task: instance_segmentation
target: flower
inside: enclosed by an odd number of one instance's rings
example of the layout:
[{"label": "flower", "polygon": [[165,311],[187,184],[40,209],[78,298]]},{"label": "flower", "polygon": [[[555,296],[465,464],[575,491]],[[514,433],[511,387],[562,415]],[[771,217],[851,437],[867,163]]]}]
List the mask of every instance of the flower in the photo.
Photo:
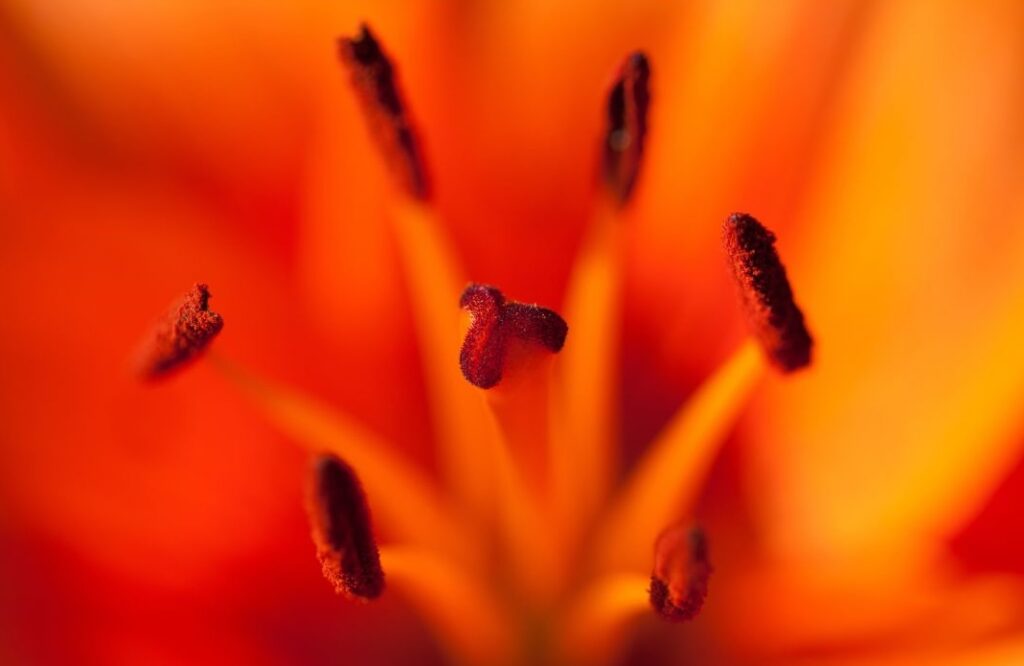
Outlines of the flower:
[{"label": "flower", "polygon": [[[414,325],[427,301],[413,294],[395,256],[424,248],[391,225],[449,232],[470,276],[565,314],[570,332],[555,367],[570,366],[576,344],[601,345],[560,303],[588,214],[605,77],[629,50],[641,46],[651,55],[651,116],[644,167],[615,244],[624,260],[622,402],[597,411],[624,419],[585,441],[623,431],[626,462],[729,356],[742,331],[716,237],[727,212],[749,209],[778,233],[781,254],[816,338],[814,369],[785,381],[768,375],[714,464],[696,508],[715,565],[704,610],[690,625],[643,624],[632,659],[688,653],[705,661],[1014,660],[1018,582],[986,564],[1008,544],[986,533],[986,501],[1018,460],[1020,199],[1017,6],[966,7],[799,3],[785,9],[738,6],[425,5],[408,16],[382,9],[104,8],[100,3],[14,7],[5,12],[3,181],[5,301],[13,315],[3,335],[3,523],[6,633],[0,639],[15,661],[330,662],[339,654],[408,662],[432,644],[393,594],[356,610],[335,599],[318,576],[293,484],[305,465],[222,378],[229,358],[353,415],[415,470],[429,468],[432,364],[456,370],[455,353],[419,356]],[[389,39],[435,177],[437,226],[407,210],[392,221],[395,197],[327,45],[362,17]],[[119,365],[153,307],[199,278],[207,279],[227,324],[215,357],[156,387],[136,386]],[[361,470],[375,520],[389,499]],[[565,25],[573,25],[577,48],[565,49]],[[430,563],[406,558],[409,571],[430,570]]]}]

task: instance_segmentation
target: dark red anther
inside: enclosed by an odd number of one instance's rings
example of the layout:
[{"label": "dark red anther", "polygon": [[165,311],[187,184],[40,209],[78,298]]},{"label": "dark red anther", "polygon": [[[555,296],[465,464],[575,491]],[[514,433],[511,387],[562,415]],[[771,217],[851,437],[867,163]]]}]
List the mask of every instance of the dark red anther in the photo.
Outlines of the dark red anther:
[{"label": "dark red anther", "polygon": [[568,329],[564,320],[552,310],[538,306],[506,301],[501,291],[492,286],[472,284],[465,289],[460,299],[460,307],[469,311],[473,318],[460,352],[460,367],[466,379],[476,386],[486,389],[497,385],[502,377],[510,338],[537,344],[550,352],[557,353],[563,347]]},{"label": "dark red anther", "polygon": [[774,247],[775,236],[751,215],[736,213],[728,217],[723,228],[723,240],[734,276],[740,287],[741,299],[751,327],[774,365],[784,372],[792,372],[810,364],[813,341],[806,327],[803,315],[796,303],[783,265]]},{"label": "dark red anther", "polygon": [[650,100],[649,89],[650,68],[646,54],[636,51],[626,58],[609,93],[607,101],[607,117],[602,162],[604,179],[609,192],[620,206],[629,200],[640,171],[647,128],[647,117]]},{"label": "dark red anther", "polygon": [[652,606],[662,618],[676,622],[693,620],[699,613],[707,596],[709,579],[713,570],[709,559],[707,541],[703,531],[698,528],[685,525],[677,525],[664,531],[659,537],[655,545],[655,562],[651,580],[650,599]]},{"label": "dark red anther", "polygon": [[180,303],[172,308],[158,324],[145,344],[139,365],[139,370],[142,377],[150,380],[162,378],[196,358],[222,329],[224,321],[220,315],[209,310],[210,293],[207,285],[196,283],[184,296]]},{"label": "dark red anther", "polygon": [[349,70],[352,82],[375,140],[383,153],[389,167],[402,188],[415,199],[424,200],[429,197],[429,183],[421,150],[410,117],[397,83],[394,69],[391,62],[368,27],[363,23],[358,38],[339,38],[338,47],[340,59]]},{"label": "dark red anther", "polygon": [[331,455],[323,455],[315,461],[310,492],[309,508],[313,536],[324,574],[338,592],[353,598],[368,600],[378,597],[383,591],[384,577],[372,529],[369,510],[363,489],[353,469],[343,461]]}]

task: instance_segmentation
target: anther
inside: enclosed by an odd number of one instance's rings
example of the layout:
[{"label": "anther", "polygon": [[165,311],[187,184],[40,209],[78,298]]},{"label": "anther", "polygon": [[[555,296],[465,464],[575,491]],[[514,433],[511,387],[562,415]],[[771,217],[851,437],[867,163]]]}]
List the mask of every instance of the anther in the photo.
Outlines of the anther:
[{"label": "anther", "polygon": [[774,247],[775,236],[751,215],[737,213],[728,216],[723,229],[723,241],[750,325],[772,363],[784,372],[792,372],[810,364],[813,341],[806,327],[802,312],[796,304],[785,270]]},{"label": "anther", "polygon": [[465,289],[460,299],[460,306],[471,314],[472,320],[460,352],[460,366],[463,374],[473,385],[486,389],[499,384],[503,374],[509,341],[513,338],[529,343],[534,343],[555,354],[563,348],[568,329],[564,320],[552,310],[538,306],[506,301],[501,291],[492,286],[472,284]]},{"label": "anther", "polygon": [[676,622],[693,620],[699,613],[707,595],[709,578],[713,570],[709,559],[707,541],[703,531],[698,528],[681,524],[669,528],[660,535],[655,545],[655,560],[649,593],[651,605],[663,619]]},{"label": "anther", "polygon": [[608,95],[607,102],[607,116],[603,152],[602,169],[606,187],[619,206],[629,201],[640,170],[647,127],[647,116],[650,99],[648,83],[650,74],[648,58],[641,52],[634,52],[626,58]]},{"label": "anther", "polygon": [[400,186],[413,198],[423,201],[429,197],[429,184],[421,150],[407,109],[398,86],[393,65],[368,27],[364,23],[357,38],[339,38],[338,51],[341,60],[350,72],[351,81],[367,119],[371,132]]},{"label": "anther", "polygon": [[209,310],[210,293],[207,285],[196,283],[184,296],[180,303],[173,307],[156,326],[144,345],[139,367],[140,375],[146,379],[160,379],[197,357],[221,330],[224,322],[220,315]]},{"label": "anther", "polygon": [[314,540],[325,577],[334,585],[336,591],[352,598],[368,600],[378,597],[383,592],[384,576],[372,530],[370,515],[363,489],[353,469],[343,461],[331,455],[324,455],[315,460],[309,497],[309,510]]}]

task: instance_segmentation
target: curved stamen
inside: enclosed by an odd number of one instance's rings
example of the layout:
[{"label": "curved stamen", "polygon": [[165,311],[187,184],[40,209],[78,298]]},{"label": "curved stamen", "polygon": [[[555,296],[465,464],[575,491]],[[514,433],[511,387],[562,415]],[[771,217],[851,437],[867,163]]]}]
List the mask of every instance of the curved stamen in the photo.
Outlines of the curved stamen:
[{"label": "curved stamen", "polygon": [[812,339],[806,328],[802,312],[796,304],[785,270],[774,247],[775,235],[749,214],[736,213],[728,217],[723,228],[723,240],[751,327],[774,365],[782,371],[788,373],[807,366],[811,359]]},{"label": "curved stamen", "polygon": [[309,510],[314,540],[325,577],[333,584],[338,592],[354,598],[369,600],[377,597],[383,592],[384,576],[371,525],[370,514],[365,495],[358,478],[350,466],[335,456],[322,455],[315,462],[310,486]]},{"label": "curved stamen", "polygon": [[184,296],[180,303],[172,308],[158,324],[145,342],[139,363],[139,373],[145,379],[153,380],[162,378],[196,358],[222,329],[224,321],[220,315],[209,310],[210,293],[206,284],[196,283]]}]

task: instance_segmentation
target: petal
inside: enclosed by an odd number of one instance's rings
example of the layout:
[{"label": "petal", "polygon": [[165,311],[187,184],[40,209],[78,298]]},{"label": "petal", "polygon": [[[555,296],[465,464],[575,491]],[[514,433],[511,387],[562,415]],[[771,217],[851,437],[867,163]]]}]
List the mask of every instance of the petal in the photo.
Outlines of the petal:
[{"label": "petal", "polygon": [[887,551],[872,553],[864,552],[842,560],[817,560],[778,566],[764,565],[717,577],[713,602],[706,611],[713,614],[720,640],[741,654],[756,655],[760,658],[812,655],[824,660],[867,654],[906,654],[930,663],[932,657],[965,651],[983,642],[1021,630],[1021,580],[999,576],[963,577],[928,553]]},{"label": "petal", "polygon": [[756,492],[766,501],[759,506],[774,546],[785,552],[840,552],[867,544],[946,535],[971,514],[1016,457],[1018,441],[1010,435],[1019,418],[1019,401],[1024,392],[1024,357],[1018,341],[1024,328],[1024,202],[1021,198],[1021,61],[1016,28],[1022,18],[1016,3],[983,8],[891,4],[879,19],[846,95],[848,102],[834,133],[821,189],[808,215],[804,251],[792,267],[810,322],[822,344],[815,368],[800,380],[771,386],[748,432],[758,443]]}]

